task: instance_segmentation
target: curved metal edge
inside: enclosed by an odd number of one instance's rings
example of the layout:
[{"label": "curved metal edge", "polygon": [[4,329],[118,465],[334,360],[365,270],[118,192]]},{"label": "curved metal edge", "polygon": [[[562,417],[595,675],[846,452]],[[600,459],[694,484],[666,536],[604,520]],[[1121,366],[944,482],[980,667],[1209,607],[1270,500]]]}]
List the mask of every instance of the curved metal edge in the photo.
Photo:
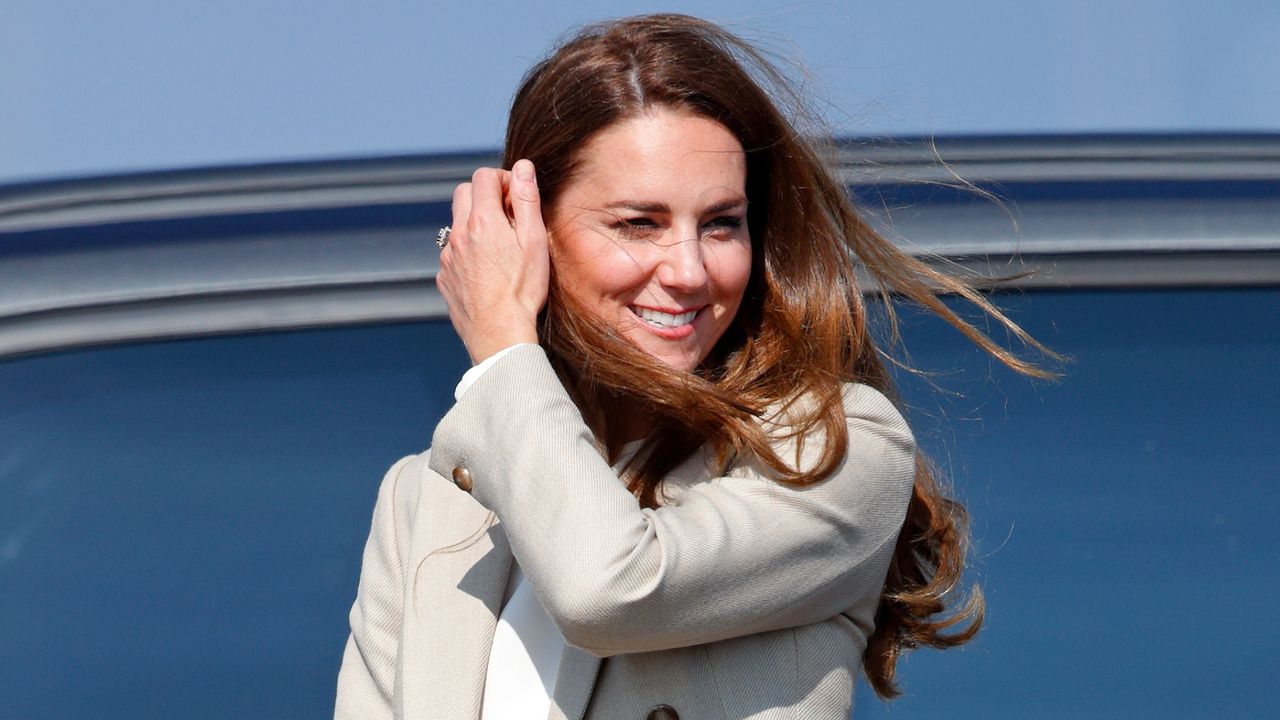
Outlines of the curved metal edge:
[{"label": "curved metal edge", "polygon": [[913,137],[901,140],[869,138],[838,143],[831,163],[846,184],[933,183],[956,186],[1045,181],[1092,181],[1121,179],[1136,181],[1198,180],[1202,181],[1280,179],[1280,133],[1180,134],[1103,134]]},{"label": "curved metal edge", "polygon": [[[246,165],[0,185],[0,233],[83,224],[97,224],[175,217],[386,204],[410,200],[424,202],[446,201],[454,185],[468,178],[475,167],[495,164],[500,158],[493,152],[463,153]],[[851,139],[835,143],[828,161],[845,184],[942,184],[956,187],[1038,181],[1280,180],[1280,133],[1235,134],[1097,135]]]},{"label": "curved metal edge", "polygon": [[[69,307],[0,320],[0,360],[88,347],[134,342],[149,342],[209,336],[371,324],[447,320],[447,306],[432,281],[398,281],[355,284],[299,287],[268,291],[246,291],[159,298],[113,304]],[[943,259],[930,259],[990,290],[1097,290],[1143,288],[1280,286],[1280,251],[1249,253],[1196,253],[1072,254]],[[876,291],[874,281],[865,275],[861,278],[868,293]]]},{"label": "curved metal edge", "polygon": [[[1275,232],[1279,197],[1234,204],[1214,198],[1207,210],[1180,200],[1151,219],[1149,203],[1117,218],[1117,208],[1073,200],[1065,218],[1054,203],[1025,202],[1016,208],[911,208],[905,225],[910,237],[946,237],[947,243],[921,249],[929,262],[948,262],[928,255],[930,250],[960,254],[952,263],[984,284],[1013,289],[1055,289],[1280,285],[1280,234]],[[50,223],[75,228],[123,218],[194,217],[285,208],[302,211],[403,201],[428,202],[423,193],[442,194],[478,164],[494,161],[493,155],[473,154],[299,163],[157,173],[0,187],[0,234],[23,223]],[[101,344],[356,324],[443,319],[445,304],[430,279],[334,273],[321,284],[260,287],[194,287],[193,294],[92,299],[59,293],[61,302],[0,317],[0,358]],[[1111,173],[1168,178],[1199,172],[1206,183],[1260,171],[1280,180],[1280,134],[1255,136],[958,138],[938,139],[936,151],[928,142],[890,144],[879,156],[862,146],[852,149],[862,166],[903,172],[909,181],[920,168],[938,169],[938,154],[971,179],[1015,177],[1058,163],[1051,173],[1097,178]],[[991,229],[1016,218],[1026,232],[1004,230],[1010,241],[992,244]],[[1186,244],[1169,240],[1189,234],[1222,242]],[[1112,225],[1093,228],[1088,218],[1111,217]],[[1027,271],[1031,273],[1000,283],[986,281]],[[899,182],[899,177],[879,174],[874,182]],[[388,267],[406,265],[392,254]],[[1113,236],[1131,238],[1127,244],[1112,243]]]},{"label": "curved metal edge", "polygon": [[160,171],[109,176],[0,185],[0,233],[71,226],[186,217],[448,200],[455,185],[470,176],[476,167],[494,164],[499,159],[492,153],[473,152],[431,155],[276,163]]},{"label": "curved metal edge", "polygon": [[447,319],[447,306],[433,282],[388,282],[351,285],[302,287],[279,290],[190,295],[111,304],[62,308],[0,320],[0,360],[48,352],[133,342],[148,342],[218,335],[284,331],[328,327]]},{"label": "curved metal edge", "polygon": [[966,277],[976,278],[976,285],[998,290],[1095,290],[1215,287],[1280,287],[1280,251],[1267,250],[1258,252],[1132,253],[1068,253],[1025,256],[1009,255],[977,258],[970,256],[932,261],[944,263]]}]

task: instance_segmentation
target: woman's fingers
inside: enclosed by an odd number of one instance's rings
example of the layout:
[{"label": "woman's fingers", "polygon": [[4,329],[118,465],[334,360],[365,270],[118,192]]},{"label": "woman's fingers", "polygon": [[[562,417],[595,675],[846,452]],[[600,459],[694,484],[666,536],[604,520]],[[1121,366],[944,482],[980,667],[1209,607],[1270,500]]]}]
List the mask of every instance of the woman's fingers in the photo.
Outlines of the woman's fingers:
[{"label": "woman's fingers", "polygon": [[478,237],[482,235],[493,241],[509,240],[511,224],[504,208],[505,176],[510,175],[507,171],[491,168],[479,168],[473,175],[471,184],[471,202],[467,226],[470,233]]},{"label": "woman's fingers", "polygon": [[476,362],[513,343],[537,341],[536,317],[546,299],[549,276],[549,261],[536,184],[531,176],[532,166],[527,160],[517,165],[521,178],[501,169],[483,168],[474,172],[471,182],[458,185],[453,196],[453,234],[442,252],[437,284],[448,304],[453,325]]},{"label": "woman's fingers", "polygon": [[452,228],[456,231],[465,227],[472,203],[472,183],[461,183],[455,188],[452,198]]},{"label": "woman's fingers", "polygon": [[550,262],[547,233],[542,214],[540,197],[533,164],[528,159],[521,159],[514,164],[509,180],[509,194],[516,241],[522,251],[526,279],[525,286],[525,302],[537,313],[546,302],[550,278]]},{"label": "woman's fingers", "polygon": [[515,163],[510,180],[510,197],[517,242],[524,248],[529,249],[530,243],[546,246],[546,232],[542,216],[539,192],[537,186],[534,166],[530,161],[522,159]]}]

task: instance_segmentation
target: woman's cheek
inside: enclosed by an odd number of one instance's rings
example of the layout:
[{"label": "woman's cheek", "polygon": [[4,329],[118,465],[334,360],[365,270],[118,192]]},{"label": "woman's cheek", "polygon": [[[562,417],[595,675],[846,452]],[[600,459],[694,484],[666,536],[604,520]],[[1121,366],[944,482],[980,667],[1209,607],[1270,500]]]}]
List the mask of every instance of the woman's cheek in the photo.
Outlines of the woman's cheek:
[{"label": "woman's cheek", "polygon": [[720,287],[729,290],[742,291],[749,280],[752,262],[752,251],[749,239],[744,237],[740,240],[717,244],[708,250],[706,254],[709,274],[713,276]]}]

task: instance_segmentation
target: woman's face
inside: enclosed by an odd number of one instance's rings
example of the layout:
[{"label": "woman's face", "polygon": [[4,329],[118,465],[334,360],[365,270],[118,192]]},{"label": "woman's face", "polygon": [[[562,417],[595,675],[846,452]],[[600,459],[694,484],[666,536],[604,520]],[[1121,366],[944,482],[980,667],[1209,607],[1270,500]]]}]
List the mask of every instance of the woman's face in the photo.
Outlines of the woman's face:
[{"label": "woman's face", "polygon": [[723,125],[703,117],[669,109],[659,109],[609,127],[593,136],[582,150],[578,172],[565,184],[551,213],[551,253],[559,288],[654,358],[677,370],[692,371],[708,354],[736,316],[751,271],[752,252],[746,219],[746,158],[741,144]]}]

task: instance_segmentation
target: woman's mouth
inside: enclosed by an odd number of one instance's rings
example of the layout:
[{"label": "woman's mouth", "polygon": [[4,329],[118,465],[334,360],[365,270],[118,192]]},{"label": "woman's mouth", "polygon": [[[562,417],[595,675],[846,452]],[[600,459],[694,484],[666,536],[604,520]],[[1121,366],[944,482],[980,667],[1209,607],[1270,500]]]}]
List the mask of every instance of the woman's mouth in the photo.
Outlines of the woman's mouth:
[{"label": "woman's mouth", "polygon": [[654,309],[635,306],[630,306],[630,310],[652,328],[669,330],[688,325],[692,322],[698,313],[697,309],[676,313],[671,313]]}]

